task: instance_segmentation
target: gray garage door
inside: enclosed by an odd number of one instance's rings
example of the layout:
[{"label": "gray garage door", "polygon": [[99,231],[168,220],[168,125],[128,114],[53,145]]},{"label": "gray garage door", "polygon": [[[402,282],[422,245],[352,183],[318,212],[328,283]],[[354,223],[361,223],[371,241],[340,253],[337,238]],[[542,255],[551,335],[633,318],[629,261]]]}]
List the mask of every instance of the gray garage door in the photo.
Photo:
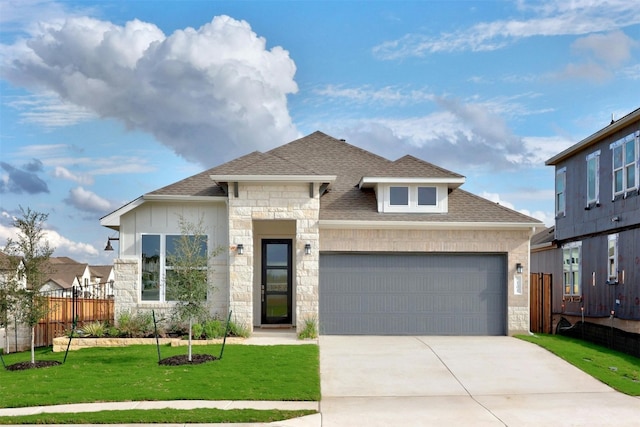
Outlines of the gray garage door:
[{"label": "gray garage door", "polygon": [[322,253],[320,257],[320,281],[319,285],[320,303],[320,330],[322,334],[336,335],[506,335],[506,256],[499,254],[389,254],[354,253]]}]

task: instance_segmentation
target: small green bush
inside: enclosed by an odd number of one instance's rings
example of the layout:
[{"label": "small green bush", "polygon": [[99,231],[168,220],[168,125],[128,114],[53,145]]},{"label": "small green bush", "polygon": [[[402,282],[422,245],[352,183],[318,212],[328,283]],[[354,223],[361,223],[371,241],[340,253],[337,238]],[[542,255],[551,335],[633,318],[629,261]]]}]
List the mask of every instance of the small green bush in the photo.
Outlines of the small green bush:
[{"label": "small green bush", "polygon": [[198,323],[194,323],[192,326],[192,338],[195,339],[201,339],[203,335],[203,332],[204,328],[202,324]]},{"label": "small green bush", "polygon": [[220,338],[224,337],[225,331],[225,324],[221,320],[217,319],[212,319],[205,322],[203,326],[204,328],[204,334],[207,339],[213,339]]},{"label": "small green bush", "polygon": [[300,339],[314,339],[318,337],[318,323],[316,317],[309,317],[304,320],[304,324],[302,330],[299,332],[298,337]]},{"label": "small green bush", "polygon": [[250,332],[249,328],[245,325],[236,323],[237,322],[231,321],[229,324],[229,336],[241,337],[246,338],[250,336]]},{"label": "small green bush", "polygon": [[154,335],[154,327],[152,313],[140,311],[134,313],[127,311],[119,314],[116,325],[122,336],[127,337],[148,337]]},{"label": "small green bush", "polygon": [[105,336],[107,332],[107,326],[103,322],[99,321],[95,321],[88,323],[84,324],[81,328],[85,335],[98,338],[101,338]]}]

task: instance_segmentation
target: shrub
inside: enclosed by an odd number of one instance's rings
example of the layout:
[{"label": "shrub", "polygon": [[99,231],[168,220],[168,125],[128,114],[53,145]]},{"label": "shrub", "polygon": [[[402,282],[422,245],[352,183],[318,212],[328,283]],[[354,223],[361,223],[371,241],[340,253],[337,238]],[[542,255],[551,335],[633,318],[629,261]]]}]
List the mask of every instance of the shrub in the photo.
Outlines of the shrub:
[{"label": "shrub", "polygon": [[129,337],[148,337],[154,334],[153,318],[151,314],[152,313],[139,311],[134,313],[127,311],[119,314],[116,325],[122,336]]},{"label": "shrub", "polygon": [[194,323],[192,326],[192,338],[195,339],[201,339],[202,337],[204,328],[202,324],[198,323]]},{"label": "shrub", "polygon": [[241,337],[245,338],[250,336],[250,332],[249,328],[244,325],[231,321],[229,324],[229,336]]},{"label": "shrub", "polygon": [[318,337],[318,324],[317,320],[315,316],[309,317],[304,320],[304,325],[301,331],[299,332],[298,337],[300,339],[314,339]]},{"label": "shrub", "polygon": [[97,321],[87,323],[83,325],[82,330],[84,333],[86,335],[99,338],[104,337],[107,331],[107,326],[103,322]]},{"label": "shrub", "polygon": [[204,334],[207,339],[211,339],[220,338],[224,337],[225,331],[225,324],[221,320],[217,319],[212,319],[204,322]]}]

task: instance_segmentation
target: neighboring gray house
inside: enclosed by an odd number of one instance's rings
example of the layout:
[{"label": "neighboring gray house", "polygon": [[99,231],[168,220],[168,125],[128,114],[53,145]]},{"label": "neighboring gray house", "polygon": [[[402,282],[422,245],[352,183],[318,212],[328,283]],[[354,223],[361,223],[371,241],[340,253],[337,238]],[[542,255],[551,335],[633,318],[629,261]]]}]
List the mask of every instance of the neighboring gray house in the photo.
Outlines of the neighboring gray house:
[{"label": "neighboring gray house", "polygon": [[544,226],[539,221],[462,190],[465,177],[408,155],[393,162],[318,131],[265,153],[255,152],[146,194],[102,218],[101,225],[119,232],[119,253],[114,262],[116,311],[143,309],[168,310],[172,304],[166,297],[164,276],[171,268],[165,261],[179,232],[178,216],[191,220],[205,219],[208,250],[222,246],[225,250],[210,262],[210,281],[217,288],[209,297],[211,312],[223,316],[232,310],[234,319],[252,329],[276,325],[300,328],[306,319],[318,319],[321,334],[383,334],[502,335],[526,332],[529,326],[529,240],[536,229]]},{"label": "neighboring gray house", "polygon": [[640,335],[640,110],[639,108],[551,158],[545,163],[556,168],[556,209],[554,244],[557,261],[538,266],[539,270],[554,274],[554,320],[564,317],[571,323],[579,322],[583,313],[586,321]]}]

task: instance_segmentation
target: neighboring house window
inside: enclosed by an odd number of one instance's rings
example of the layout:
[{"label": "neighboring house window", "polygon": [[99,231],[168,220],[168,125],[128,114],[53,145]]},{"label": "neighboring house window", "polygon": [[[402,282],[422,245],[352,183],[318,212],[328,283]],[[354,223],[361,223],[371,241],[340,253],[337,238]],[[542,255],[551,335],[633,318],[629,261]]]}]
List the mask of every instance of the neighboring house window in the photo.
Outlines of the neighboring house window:
[{"label": "neighboring house window", "polygon": [[638,156],[637,137],[633,134],[631,134],[611,144],[610,149],[612,150],[613,166],[612,174],[613,182],[613,191],[614,197],[621,194],[625,194],[630,191],[636,189],[638,186],[637,180]]},{"label": "neighboring house window", "polygon": [[566,168],[562,168],[556,171],[556,216],[564,216],[566,213]]},{"label": "neighboring house window", "polygon": [[586,160],[587,162],[587,206],[593,203],[599,203],[599,168],[600,150],[599,150],[587,156]]},{"label": "neighboring house window", "polygon": [[[171,293],[171,289],[167,289],[165,277],[173,271],[173,266],[167,264],[167,256],[175,252],[178,241],[182,235],[150,235],[142,235],[142,262],[141,297],[142,301],[172,301]],[[207,255],[207,241],[205,237],[202,242],[200,249],[200,254],[205,260]],[[193,240],[197,236],[187,236]],[[199,268],[206,269],[206,264]]]},{"label": "neighboring house window", "polygon": [[618,234],[608,235],[608,283],[616,283],[618,279]]},{"label": "neighboring house window", "polygon": [[580,272],[581,258],[581,242],[565,245],[562,250],[563,258],[563,273],[564,295],[569,296],[580,296],[581,294]]}]

